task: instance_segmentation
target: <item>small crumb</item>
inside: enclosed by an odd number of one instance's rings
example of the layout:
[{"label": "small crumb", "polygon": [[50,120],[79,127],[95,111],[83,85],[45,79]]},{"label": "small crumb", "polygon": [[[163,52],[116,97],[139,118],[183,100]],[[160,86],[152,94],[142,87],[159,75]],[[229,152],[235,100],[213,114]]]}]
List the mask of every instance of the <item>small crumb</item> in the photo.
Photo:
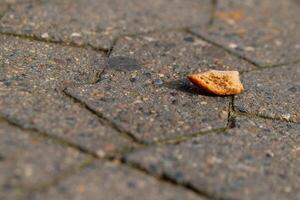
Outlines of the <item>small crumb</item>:
[{"label": "small crumb", "polygon": [[82,34],[78,33],[75,32],[71,34],[71,37],[81,37],[81,35]]},{"label": "small crumb", "polygon": [[291,117],[291,115],[289,114],[283,114],[282,117],[284,120],[289,121]]},{"label": "small crumb", "polygon": [[243,49],[246,51],[251,52],[255,50],[255,48],[250,46],[248,46]]},{"label": "small crumb", "polygon": [[228,111],[224,110],[222,110],[219,114],[220,119],[223,119],[224,120],[228,118]]},{"label": "small crumb", "polygon": [[101,158],[102,158],[106,156],[106,153],[101,149],[100,149],[95,153]]},{"label": "small crumb", "polygon": [[146,37],[145,35],[144,39],[149,42],[151,42],[155,41],[155,39],[151,37]]},{"label": "small crumb", "polygon": [[49,34],[47,33],[43,33],[41,36],[42,38],[47,39],[49,38]]},{"label": "small crumb", "polygon": [[188,78],[191,82],[203,90],[209,93],[223,96],[224,95],[230,95],[239,94],[243,92],[244,88],[240,80],[239,73],[238,71],[225,71],[212,70],[202,73],[189,75]]},{"label": "small crumb", "polygon": [[267,151],[265,152],[267,153],[265,153],[267,157],[274,157],[274,153],[269,150]]},{"label": "small crumb", "polygon": [[82,184],[81,183],[78,187],[79,194],[80,193],[82,193],[86,191],[86,187]]},{"label": "small crumb", "polygon": [[239,46],[238,45],[234,43],[230,43],[229,46],[229,48],[234,49],[235,49]]}]

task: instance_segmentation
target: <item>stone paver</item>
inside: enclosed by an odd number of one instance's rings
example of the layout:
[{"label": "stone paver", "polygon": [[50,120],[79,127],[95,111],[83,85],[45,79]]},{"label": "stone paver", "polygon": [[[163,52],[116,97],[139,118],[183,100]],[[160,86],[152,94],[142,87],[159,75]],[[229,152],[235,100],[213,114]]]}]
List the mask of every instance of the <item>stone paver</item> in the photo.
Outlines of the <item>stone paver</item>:
[{"label": "stone paver", "polygon": [[236,96],[234,103],[235,109],[242,112],[246,112],[254,114],[268,117],[273,118],[278,118],[289,121],[300,123],[300,63],[295,65],[275,68],[276,69],[265,69],[261,71],[246,73],[242,76],[243,81],[247,88],[245,92],[241,95]]},{"label": "stone paver", "polygon": [[246,200],[255,199],[293,199],[295,200],[300,198],[300,188],[299,184],[300,178],[300,133],[299,135],[300,125],[296,124],[275,122],[271,120],[257,119],[251,119],[244,117],[238,117],[235,121],[236,127],[222,134],[211,134],[176,145],[171,145],[158,147],[154,147],[128,155],[127,160],[140,165],[145,168],[150,172],[156,174],[163,174],[181,183],[187,184],[201,191],[203,191],[218,198],[227,199],[242,199]]},{"label": "stone paver", "polygon": [[163,29],[201,25],[207,24],[209,20],[209,13],[211,9],[211,4],[209,0],[186,0],[184,4],[179,0],[173,0],[169,1],[159,0],[154,1],[148,0],[143,1],[137,0],[125,0],[121,1],[109,0],[92,0],[80,1],[68,0],[64,1],[58,0],[53,0],[49,1],[42,1],[38,4],[23,4],[18,6],[14,6],[12,11],[7,13],[0,23],[0,31],[28,35],[55,41],[73,42],[80,45],[84,44],[99,48],[110,48],[114,39],[120,35],[142,33],[150,31]]},{"label": "stone paver", "polygon": [[228,109],[230,98],[223,98],[209,95],[202,92],[186,80],[186,75],[193,72],[197,72],[212,69],[236,69],[243,70],[255,68],[224,51],[196,38],[189,34],[178,32],[172,32],[167,34],[154,34],[133,38],[128,37],[121,40],[117,43],[108,61],[108,66],[100,81],[96,84],[70,88],[66,91],[71,95],[88,105],[88,106],[113,122],[122,128],[134,134],[136,137],[145,141],[154,141],[164,139],[168,139],[182,135],[187,135],[216,128],[226,127],[227,121]]},{"label": "stone paver", "polygon": [[7,12],[9,7],[15,6],[17,4],[28,3],[32,3],[36,2],[35,3],[39,1],[40,0],[0,0],[0,21],[1,19],[5,13],[6,12]]},{"label": "stone paver", "polygon": [[7,10],[7,8],[8,8],[6,4],[0,2],[0,20],[2,18]]},{"label": "stone paver", "polygon": [[25,194],[20,187],[31,188],[41,187],[42,183],[46,183],[54,178],[59,176],[73,168],[78,167],[82,164],[88,161],[90,157],[82,154],[75,150],[70,148],[61,146],[53,141],[35,136],[33,136],[27,132],[6,123],[0,120],[0,199],[21,199]]},{"label": "stone paver", "polygon": [[58,45],[39,43],[34,41],[24,40],[12,37],[0,36],[0,42],[0,114],[4,117],[25,128],[35,129],[44,133],[62,138],[92,151],[97,152],[101,155],[115,153],[122,149],[129,147],[130,143],[112,128],[105,126],[100,122],[98,117],[88,111],[83,107],[63,95],[61,91],[65,86],[87,82],[92,82],[101,71],[103,67],[103,56],[97,52],[75,48],[65,47]]},{"label": "stone paver", "polygon": [[95,199],[104,200],[108,199],[121,200],[137,200],[141,199],[150,200],[156,199],[165,200],[179,200],[183,199],[190,200],[199,200],[204,199],[179,187],[160,182],[153,178],[127,167],[112,163],[106,163],[98,161],[98,162],[87,168],[75,175],[61,182],[56,187],[50,188],[46,193],[35,194],[31,199],[45,199],[54,200],[72,199],[76,200]]},{"label": "stone paver", "polygon": [[193,31],[237,53],[246,57],[256,63],[263,65],[275,65],[275,64],[291,62],[298,60],[299,62],[300,44],[300,17],[299,19],[300,6],[292,0],[279,1],[267,0],[263,1],[259,0],[246,0],[242,1],[238,0],[231,0],[227,1],[219,1],[216,10],[214,24],[209,29],[199,28],[193,30]]},{"label": "stone paver", "polygon": [[7,6],[5,5],[0,5],[0,19],[1,19],[5,12],[7,8]]},{"label": "stone paver", "polygon": [[[122,200],[154,199],[173,200],[177,199],[294,200],[300,200],[300,92],[300,58],[300,0],[229,0],[225,1],[205,0],[52,0],[0,0],[0,200],[45,199],[111,199]],[[239,95],[222,97],[210,95],[202,91],[187,80],[187,75],[212,70],[236,70],[242,73],[241,79],[246,91]],[[96,162],[95,153],[100,157]]]}]

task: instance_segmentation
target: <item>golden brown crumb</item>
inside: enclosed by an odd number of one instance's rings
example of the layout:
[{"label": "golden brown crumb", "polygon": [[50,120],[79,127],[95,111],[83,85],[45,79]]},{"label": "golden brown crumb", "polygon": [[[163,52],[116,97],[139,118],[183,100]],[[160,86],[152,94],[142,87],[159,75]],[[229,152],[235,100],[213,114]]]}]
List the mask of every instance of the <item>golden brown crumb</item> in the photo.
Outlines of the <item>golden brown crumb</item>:
[{"label": "golden brown crumb", "polygon": [[189,75],[188,78],[191,82],[205,91],[209,93],[215,94],[218,95],[230,95],[239,94],[243,92],[244,88],[240,80],[239,73],[238,71],[223,71],[212,70],[202,73]]}]

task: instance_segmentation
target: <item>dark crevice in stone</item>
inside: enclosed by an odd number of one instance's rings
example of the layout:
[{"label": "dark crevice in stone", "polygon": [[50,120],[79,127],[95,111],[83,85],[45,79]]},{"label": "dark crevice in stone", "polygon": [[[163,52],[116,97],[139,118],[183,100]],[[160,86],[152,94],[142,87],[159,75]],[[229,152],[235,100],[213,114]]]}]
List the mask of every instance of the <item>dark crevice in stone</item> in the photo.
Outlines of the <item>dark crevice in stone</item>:
[{"label": "dark crevice in stone", "polygon": [[182,27],[178,27],[163,29],[159,29],[161,30],[156,29],[144,32],[133,33],[129,34],[123,34],[114,38],[114,39],[110,48],[106,50],[107,52],[106,56],[108,59],[111,55],[118,41],[124,38],[129,37],[133,38],[142,36],[152,34],[163,33],[174,32],[185,32],[189,29],[198,27],[198,25],[193,25],[195,26]]},{"label": "dark crevice in stone", "polygon": [[102,76],[105,72],[105,71],[108,66],[107,61],[108,63],[107,59],[108,60],[116,44],[117,44],[118,38],[115,38],[112,43],[112,45],[109,50],[108,49],[105,57],[106,60],[105,65],[102,71],[98,74],[96,80],[91,84],[95,84],[100,82],[102,78]]},{"label": "dark crevice in stone", "polygon": [[153,146],[165,145],[170,144],[179,144],[183,142],[185,142],[189,140],[197,138],[205,135],[212,134],[221,134],[225,132],[229,129],[226,127],[223,128],[219,128],[206,131],[195,133],[190,135],[184,136],[175,137],[170,139],[161,140],[154,143]]},{"label": "dark crevice in stone", "polygon": [[0,13],[0,23],[1,21],[1,20],[6,14],[7,13],[11,10],[11,5],[9,4],[8,3],[5,7],[4,11],[2,12],[4,13]]},{"label": "dark crevice in stone", "polygon": [[226,200],[223,198],[217,197],[205,191],[199,189],[195,187],[191,184],[189,182],[181,181],[180,182],[167,174],[163,173],[154,173],[137,163],[128,161],[126,160],[128,159],[125,158],[121,159],[121,163],[134,169],[146,175],[150,176],[155,177],[158,181],[163,182],[170,184],[174,186],[180,187],[193,193],[205,199],[210,200]]},{"label": "dark crevice in stone", "polygon": [[5,15],[7,11],[2,12],[4,13],[0,13],[0,20],[1,20],[3,16],[4,18],[4,14]]},{"label": "dark crevice in stone", "polygon": [[222,49],[223,50],[238,58],[243,60],[247,62],[252,65],[253,65],[258,68],[261,67],[263,67],[259,65],[259,64],[251,60],[246,57],[239,54],[221,45],[213,41],[208,39],[197,33],[195,33],[189,29],[186,31],[190,34],[194,35],[194,36],[199,38],[212,45]]},{"label": "dark crevice in stone", "polygon": [[284,67],[288,65],[291,65],[300,64],[300,60],[295,60],[297,61],[288,62],[279,64],[266,66],[262,66],[258,68],[252,70],[244,71],[239,72],[242,74],[250,72],[259,71],[265,70],[266,69],[270,69]]},{"label": "dark crevice in stone", "polygon": [[56,142],[61,145],[75,149],[80,152],[82,153],[91,155],[93,157],[97,158],[98,156],[96,153],[89,150],[84,147],[81,146],[70,142],[64,139],[57,136],[50,135],[47,133],[39,130],[33,127],[25,127],[19,122],[14,119],[8,118],[10,117],[1,116],[0,118],[10,124],[10,125],[34,135],[34,136],[38,136],[44,138],[49,139]]},{"label": "dark crevice in stone", "polygon": [[5,160],[5,157],[4,156],[0,154],[0,162]]},{"label": "dark crevice in stone", "polygon": [[[175,187],[178,187],[195,194],[196,195],[204,199],[209,200],[226,200],[221,198],[217,198],[210,194],[204,191],[201,191],[190,184],[188,183],[182,182],[184,183],[180,182],[177,181],[165,174],[154,174],[148,170],[138,164],[130,162],[127,161],[125,157],[121,157],[120,159],[110,158],[109,159],[108,157],[103,159],[104,162],[117,162],[121,165],[125,166],[146,176],[151,177],[158,181],[158,182],[171,185]],[[87,168],[94,164],[95,161],[99,159],[98,157],[88,160],[75,169],[72,170],[61,176],[51,180],[44,184],[40,187],[32,190],[32,195],[34,195],[34,192],[45,192],[51,188],[52,187],[56,186],[59,182],[64,180],[78,173],[86,168]]]},{"label": "dark crevice in stone", "polygon": [[288,123],[296,124],[300,124],[300,123],[287,120],[282,119],[280,118],[272,117],[265,115],[258,114],[254,113],[250,113],[244,110],[237,109],[236,106],[234,110],[234,115],[241,116],[245,116],[251,118],[256,118],[269,120],[281,122]]},{"label": "dark crevice in stone", "polygon": [[231,99],[230,103],[229,101],[228,117],[227,128],[235,128],[235,118],[233,114],[234,114],[234,95],[230,97]]},{"label": "dark crevice in stone", "polygon": [[111,47],[108,51],[106,57],[109,58],[114,49],[114,48],[116,45],[119,39],[118,37],[114,39],[112,43]]},{"label": "dark crevice in stone", "polygon": [[96,111],[91,108],[86,104],[70,94],[69,94],[67,90],[65,90],[67,89],[63,90],[64,94],[70,98],[76,103],[78,103],[83,107],[93,114],[97,116],[102,124],[106,125],[111,127],[134,143],[140,147],[155,146],[159,145],[172,144],[178,144],[185,141],[201,136],[214,133],[216,134],[223,133],[227,130],[227,127],[224,127],[196,133],[186,136],[182,136],[166,139],[160,140],[153,142],[149,142],[141,140],[138,138],[133,134],[127,131],[121,129],[119,126],[107,119],[100,113]]},{"label": "dark crevice in stone", "polygon": [[0,35],[8,36],[13,37],[18,37],[18,38],[27,40],[41,42],[53,44],[57,44],[62,46],[69,47],[77,48],[90,49],[99,52],[104,55],[106,55],[108,51],[108,50],[100,48],[96,48],[88,44],[84,45],[79,45],[75,43],[71,42],[65,42],[56,40],[46,39],[41,38],[34,35],[30,35],[22,34],[7,32],[2,32],[0,29]]},{"label": "dark crevice in stone", "polygon": [[252,60],[247,57],[233,51],[232,50],[227,48],[222,45],[215,42],[198,33],[191,31],[191,29],[188,29],[187,32],[205,41],[210,44],[220,48],[234,56],[247,62],[252,65],[256,67],[255,69],[251,70],[241,71],[241,73],[245,73],[255,71],[259,71],[268,68],[272,68],[281,67],[287,65],[296,64],[300,63],[300,60],[296,60],[288,62],[281,63],[269,65],[262,65]]},{"label": "dark crevice in stone", "polygon": [[[77,167],[72,167],[68,169],[65,170],[57,176],[51,178],[47,181],[43,183],[41,183],[37,186],[33,188],[27,188],[34,191],[35,192],[45,192],[52,187],[56,185],[61,181],[65,179],[74,175],[90,165],[96,160],[95,158],[88,158],[81,161]],[[100,158],[96,158],[98,159]],[[34,194],[33,192],[32,194]]]},{"label": "dark crevice in stone", "polygon": [[107,119],[100,113],[96,111],[95,111],[86,104],[75,97],[74,97],[68,93],[66,89],[64,89],[63,92],[65,95],[66,96],[70,98],[74,103],[78,103],[87,110],[94,115],[96,115],[99,119],[101,123],[109,126],[116,130],[116,131],[120,133],[135,144],[144,146],[149,144],[145,142],[140,140],[137,138],[131,133],[127,131],[125,131],[118,127],[115,123],[111,122]]},{"label": "dark crevice in stone", "polygon": [[218,4],[218,0],[211,0],[211,8],[210,15],[210,19],[208,23],[208,26],[212,26],[214,22],[215,18],[215,13],[217,9]]}]

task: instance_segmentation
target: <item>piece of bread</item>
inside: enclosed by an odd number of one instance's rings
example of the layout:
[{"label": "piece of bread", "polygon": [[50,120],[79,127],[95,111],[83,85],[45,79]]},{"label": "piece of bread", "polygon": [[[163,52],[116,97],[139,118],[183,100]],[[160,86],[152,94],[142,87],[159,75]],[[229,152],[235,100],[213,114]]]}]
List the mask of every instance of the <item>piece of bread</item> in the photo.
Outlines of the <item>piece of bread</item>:
[{"label": "piece of bread", "polygon": [[202,73],[189,75],[187,78],[194,84],[199,87],[203,90],[209,93],[219,95],[230,95],[239,94],[243,92],[244,88],[240,80],[239,73],[238,71],[223,71],[212,70]]}]

